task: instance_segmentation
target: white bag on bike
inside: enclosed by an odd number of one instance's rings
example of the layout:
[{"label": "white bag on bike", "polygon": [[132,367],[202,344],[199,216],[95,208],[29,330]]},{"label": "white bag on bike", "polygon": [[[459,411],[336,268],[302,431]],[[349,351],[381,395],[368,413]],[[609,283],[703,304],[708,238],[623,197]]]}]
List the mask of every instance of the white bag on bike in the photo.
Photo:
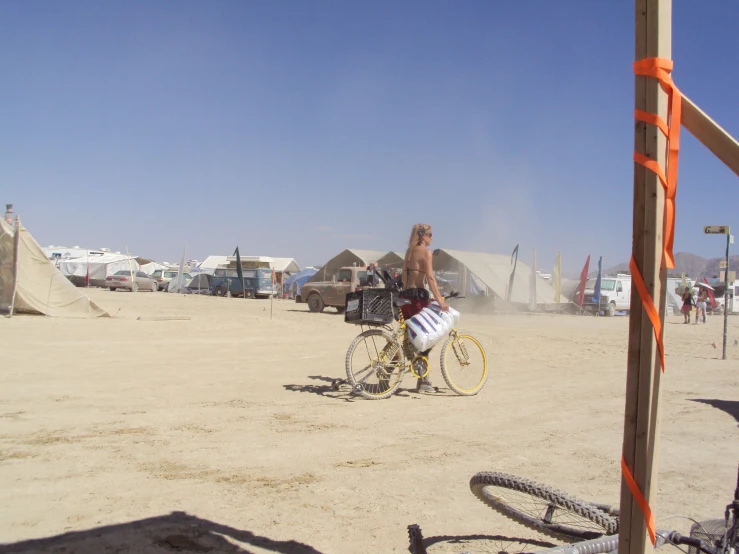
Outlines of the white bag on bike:
[{"label": "white bag on bike", "polygon": [[417,351],[424,351],[430,349],[446,337],[453,328],[458,324],[460,316],[459,312],[450,307],[447,312],[442,311],[441,308],[437,302],[432,302],[429,306],[425,308],[419,313],[406,321],[408,339]]}]

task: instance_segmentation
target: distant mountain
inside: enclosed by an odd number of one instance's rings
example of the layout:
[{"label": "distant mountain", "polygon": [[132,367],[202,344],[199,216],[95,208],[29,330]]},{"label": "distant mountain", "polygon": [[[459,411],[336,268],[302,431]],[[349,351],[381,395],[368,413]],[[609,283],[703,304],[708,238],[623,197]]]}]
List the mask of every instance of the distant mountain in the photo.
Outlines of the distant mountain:
[{"label": "distant mountain", "polygon": [[[684,272],[687,277],[695,279],[704,277],[718,277],[720,269],[719,267],[720,263],[725,258],[716,258],[706,259],[694,254],[683,252],[675,253],[675,268],[668,271],[669,274],[680,275]],[[603,275],[629,272],[629,262],[625,262],[603,269]],[[739,255],[730,256],[729,263],[730,270],[736,271],[739,275]],[[597,276],[597,268],[596,271],[591,271],[588,276],[592,277]]]}]

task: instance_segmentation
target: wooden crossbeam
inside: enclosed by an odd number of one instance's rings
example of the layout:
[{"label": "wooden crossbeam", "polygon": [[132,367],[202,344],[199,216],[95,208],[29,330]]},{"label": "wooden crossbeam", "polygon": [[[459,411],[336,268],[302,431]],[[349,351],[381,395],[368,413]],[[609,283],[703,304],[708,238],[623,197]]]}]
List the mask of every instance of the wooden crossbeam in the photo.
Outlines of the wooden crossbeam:
[{"label": "wooden crossbeam", "polygon": [[682,125],[698,140],[705,146],[739,177],[739,142],[735,139],[688,98],[683,93],[682,100]]}]

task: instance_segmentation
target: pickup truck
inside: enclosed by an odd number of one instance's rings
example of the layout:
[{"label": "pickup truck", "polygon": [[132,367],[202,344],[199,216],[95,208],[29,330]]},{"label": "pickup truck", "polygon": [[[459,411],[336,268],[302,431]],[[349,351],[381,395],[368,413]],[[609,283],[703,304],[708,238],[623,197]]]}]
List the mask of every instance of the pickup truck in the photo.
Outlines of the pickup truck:
[{"label": "pickup truck", "polygon": [[354,266],[341,268],[337,275],[332,276],[331,280],[305,283],[301,286],[300,295],[296,296],[296,303],[307,303],[310,311],[317,313],[322,312],[326,306],[335,307],[340,314],[345,308],[346,294],[369,287],[380,287],[384,286],[381,280],[376,277],[373,272],[366,267],[358,267]]}]

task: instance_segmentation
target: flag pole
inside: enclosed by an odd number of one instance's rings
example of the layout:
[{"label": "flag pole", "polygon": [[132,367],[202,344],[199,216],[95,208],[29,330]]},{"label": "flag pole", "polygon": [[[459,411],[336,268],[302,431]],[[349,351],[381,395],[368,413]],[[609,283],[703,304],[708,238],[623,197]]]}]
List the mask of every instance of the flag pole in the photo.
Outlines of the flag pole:
[{"label": "flag pole", "polygon": [[15,228],[15,232],[13,240],[13,285],[9,318],[11,318],[14,314],[15,302],[18,284],[19,253],[20,247],[20,216],[16,216]]},{"label": "flag pole", "polygon": [[275,271],[274,266],[272,266],[271,275],[272,285],[270,297],[270,320],[272,320],[273,314],[273,302],[274,298],[275,280]]},{"label": "flag pole", "polygon": [[129,269],[132,282],[131,285],[131,292],[135,292],[134,288],[135,281],[133,273],[132,261],[126,244],[125,246],[129,264]]}]

